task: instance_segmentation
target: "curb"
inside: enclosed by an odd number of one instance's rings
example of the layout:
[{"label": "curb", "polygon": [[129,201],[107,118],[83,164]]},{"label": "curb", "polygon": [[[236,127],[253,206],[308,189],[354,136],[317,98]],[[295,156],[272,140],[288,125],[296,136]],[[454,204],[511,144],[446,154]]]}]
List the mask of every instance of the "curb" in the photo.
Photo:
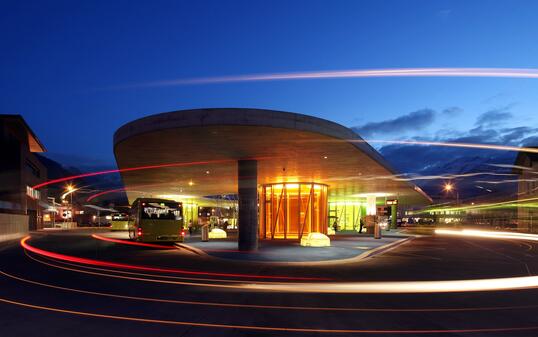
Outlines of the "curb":
[{"label": "curb", "polygon": [[252,264],[270,266],[312,266],[354,263],[359,262],[391,250],[415,238],[414,236],[409,236],[364,252],[354,257],[342,259],[325,260],[317,261],[269,261],[247,260],[219,257],[211,255],[197,248],[184,244],[176,244],[183,248],[198,252],[201,257],[205,257],[209,259],[228,261],[234,261],[245,264]]},{"label": "curb", "polygon": [[193,253],[202,257],[211,257],[211,256],[202,250],[186,244],[182,243],[176,243],[175,246],[179,248],[187,250]]},{"label": "curb", "polygon": [[410,237],[404,238],[386,245],[381,246],[365,252],[358,256],[356,256],[361,258],[359,259],[366,259],[389,251],[401,245],[406,243],[411,240],[415,238],[416,237],[411,236]]}]

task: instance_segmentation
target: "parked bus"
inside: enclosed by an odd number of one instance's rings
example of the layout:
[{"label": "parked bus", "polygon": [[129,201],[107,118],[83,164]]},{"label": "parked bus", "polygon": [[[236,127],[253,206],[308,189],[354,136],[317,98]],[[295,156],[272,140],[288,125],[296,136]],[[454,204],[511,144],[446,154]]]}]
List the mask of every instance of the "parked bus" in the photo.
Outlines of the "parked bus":
[{"label": "parked bus", "polygon": [[138,198],[133,203],[131,209],[131,220],[129,228],[129,237],[133,240],[145,242],[183,242],[185,236],[182,204],[171,200],[148,198]]},{"label": "parked bus", "polygon": [[129,215],[126,213],[114,213],[112,214],[111,215],[111,224],[110,229],[113,231],[125,231],[129,230]]}]

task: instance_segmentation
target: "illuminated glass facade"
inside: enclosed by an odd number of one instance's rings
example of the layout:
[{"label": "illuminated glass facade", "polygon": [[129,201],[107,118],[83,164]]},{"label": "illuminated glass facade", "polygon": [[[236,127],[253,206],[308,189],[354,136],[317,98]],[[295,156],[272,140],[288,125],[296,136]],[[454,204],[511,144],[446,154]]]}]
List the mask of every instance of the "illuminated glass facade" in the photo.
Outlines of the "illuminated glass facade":
[{"label": "illuminated glass facade", "polygon": [[195,226],[198,222],[198,206],[195,202],[188,200],[190,201],[183,201],[184,228],[188,228],[190,222],[191,223]]},{"label": "illuminated glass facade", "polygon": [[260,238],[273,239],[299,239],[303,236],[311,232],[319,232],[327,235],[328,221],[328,214],[327,185],[312,183],[279,183],[263,185],[261,188],[259,202],[260,221],[259,232]]},{"label": "illuminated glass facade", "polygon": [[356,201],[329,201],[329,225],[334,226],[335,221],[339,231],[358,231],[360,227],[360,220],[365,214],[365,207],[363,203]]}]

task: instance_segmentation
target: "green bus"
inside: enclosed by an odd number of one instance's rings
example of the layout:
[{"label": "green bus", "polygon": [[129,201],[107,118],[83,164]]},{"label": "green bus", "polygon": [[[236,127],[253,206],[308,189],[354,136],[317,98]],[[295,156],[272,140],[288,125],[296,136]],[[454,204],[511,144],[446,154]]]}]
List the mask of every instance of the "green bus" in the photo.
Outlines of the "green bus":
[{"label": "green bus", "polygon": [[129,228],[129,215],[126,213],[114,213],[112,214],[111,215],[111,224],[110,229],[113,231],[127,231]]},{"label": "green bus", "polygon": [[138,198],[133,203],[131,207],[131,220],[129,228],[129,235],[130,239],[142,242],[183,242],[185,237],[183,214],[182,203],[164,199],[146,198]]}]

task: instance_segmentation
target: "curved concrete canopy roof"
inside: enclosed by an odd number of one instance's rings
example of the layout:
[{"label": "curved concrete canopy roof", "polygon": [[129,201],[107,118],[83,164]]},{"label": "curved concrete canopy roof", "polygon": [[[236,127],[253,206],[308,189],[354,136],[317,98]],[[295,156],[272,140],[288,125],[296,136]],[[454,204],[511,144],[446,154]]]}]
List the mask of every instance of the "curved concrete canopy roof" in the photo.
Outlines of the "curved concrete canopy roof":
[{"label": "curved concrete canopy roof", "polygon": [[200,197],[210,195],[237,193],[237,159],[258,158],[258,183],[291,182],[317,182],[329,185],[329,194],[334,197],[350,197],[374,192],[397,196],[409,204],[427,203],[431,200],[418,188],[410,183],[383,178],[375,179],[371,178],[390,176],[395,173],[378,153],[366,143],[349,141],[354,140],[362,141],[359,135],[344,126],[319,118],[294,113],[258,109],[224,108],[174,111],[145,117],[126,124],[117,130],[114,136],[114,151],[119,168],[172,163],[193,163],[206,162],[202,164],[137,171],[123,172],[122,177],[128,191],[129,200],[133,200],[143,192],[147,195],[183,195]]}]

